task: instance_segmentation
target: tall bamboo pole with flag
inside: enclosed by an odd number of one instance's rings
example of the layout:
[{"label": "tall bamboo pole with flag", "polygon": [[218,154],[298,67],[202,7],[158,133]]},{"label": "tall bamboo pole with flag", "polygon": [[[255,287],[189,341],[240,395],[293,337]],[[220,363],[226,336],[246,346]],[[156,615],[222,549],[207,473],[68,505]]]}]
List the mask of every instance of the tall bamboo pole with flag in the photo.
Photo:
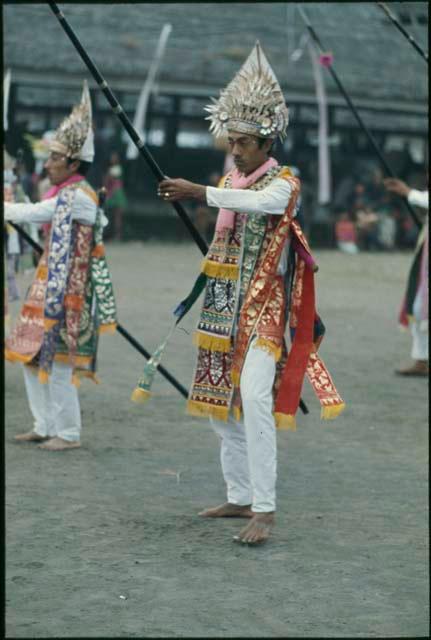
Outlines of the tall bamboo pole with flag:
[{"label": "tall bamboo pole with flag", "polygon": [[[390,177],[395,177],[395,174],[388,164],[367,126],[366,126],[347,92],[341,82],[333,67],[333,56],[324,47],[322,42],[310,22],[303,8],[297,3],[298,10],[313,40],[316,44],[320,55],[320,61],[322,65],[326,67],[334,80],[339,90],[345,99],[354,116],[367,138],[374,150],[386,174]],[[421,228],[421,223],[417,215],[405,197],[402,197],[404,204],[418,228]]]}]

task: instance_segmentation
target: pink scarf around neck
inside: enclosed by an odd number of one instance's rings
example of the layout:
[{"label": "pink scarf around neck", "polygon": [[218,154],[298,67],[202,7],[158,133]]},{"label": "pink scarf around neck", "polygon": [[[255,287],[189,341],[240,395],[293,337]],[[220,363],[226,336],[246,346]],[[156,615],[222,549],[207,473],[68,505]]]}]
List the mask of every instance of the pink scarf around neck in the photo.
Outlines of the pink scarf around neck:
[{"label": "pink scarf around neck", "polygon": [[61,189],[65,188],[65,187],[75,183],[81,181],[85,180],[84,176],[78,174],[74,174],[66,180],[59,184],[53,186],[42,196],[42,200],[44,200],[55,197]]},{"label": "pink scarf around neck", "polygon": [[[46,192],[43,195],[41,199],[44,200],[55,197],[61,189],[65,187],[80,181],[85,180],[84,176],[79,174],[75,174],[60,184],[54,185]],[[45,238],[49,234],[51,223],[50,222],[42,224],[42,230]]]},{"label": "pink scarf around neck", "polygon": [[[232,178],[231,185],[232,189],[246,189],[252,185],[270,169],[278,164],[276,160],[271,157],[266,162],[261,165],[252,173],[246,176],[238,171],[238,169],[234,168],[231,173]],[[223,229],[233,229],[234,226],[235,212],[228,209],[220,208],[217,219],[215,228],[217,232]]]}]

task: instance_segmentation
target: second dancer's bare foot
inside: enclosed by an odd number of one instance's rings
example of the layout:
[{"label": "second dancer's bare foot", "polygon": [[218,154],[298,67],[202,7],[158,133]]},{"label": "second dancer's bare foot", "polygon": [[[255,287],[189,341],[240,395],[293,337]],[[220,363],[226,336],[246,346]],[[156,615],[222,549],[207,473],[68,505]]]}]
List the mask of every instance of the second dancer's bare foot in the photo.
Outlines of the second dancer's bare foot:
[{"label": "second dancer's bare foot", "polygon": [[270,535],[271,530],[275,522],[275,512],[267,512],[265,513],[254,513],[251,521],[240,531],[239,535],[234,536],[234,541],[244,543],[251,545],[257,545],[266,542]]},{"label": "second dancer's bare foot", "polygon": [[251,510],[251,505],[237,505],[228,502],[213,508],[210,508],[200,512],[198,515],[202,517],[211,517],[215,518],[220,517],[240,517],[253,518],[253,513]]}]

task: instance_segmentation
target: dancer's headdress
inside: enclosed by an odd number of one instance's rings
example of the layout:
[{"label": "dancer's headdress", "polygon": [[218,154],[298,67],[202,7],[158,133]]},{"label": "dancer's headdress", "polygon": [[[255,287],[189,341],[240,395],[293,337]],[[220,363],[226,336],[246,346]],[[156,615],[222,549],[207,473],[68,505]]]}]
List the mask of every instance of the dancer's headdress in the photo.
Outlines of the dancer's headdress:
[{"label": "dancer's headdress", "polygon": [[55,133],[54,139],[50,143],[50,151],[61,153],[73,159],[77,159],[88,162],[92,162],[94,158],[94,136],[92,126],[92,113],[91,100],[87,82],[84,81],[82,97],[80,104],[75,106],[69,116],[64,119]]},{"label": "dancer's headdress", "polygon": [[204,108],[211,114],[206,119],[211,121],[210,130],[217,138],[226,134],[228,130],[232,130],[265,138],[285,137],[289,119],[288,111],[280,85],[260,46],[258,41],[240,70],[226,88],[222,90],[218,100],[212,98],[213,104]]}]

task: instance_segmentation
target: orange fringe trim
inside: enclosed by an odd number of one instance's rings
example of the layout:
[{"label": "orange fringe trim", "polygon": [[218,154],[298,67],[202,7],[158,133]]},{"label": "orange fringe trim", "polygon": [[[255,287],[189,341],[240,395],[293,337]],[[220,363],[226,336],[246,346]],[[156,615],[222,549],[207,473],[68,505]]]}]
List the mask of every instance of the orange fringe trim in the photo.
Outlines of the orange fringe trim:
[{"label": "orange fringe trim", "polygon": [[93,249],[91,254],[93,258],[94,257],[99,258],[105,256],[105,249],[103,244],[97,244]]},{"label": "orange fringe trim", "polygon": [[48,383],[49,377],[48,373],[46,371],[39,369],[38,374],[38,381],[42,384],[44,384]]},{"label": "orange fringe trim", "polygon": [[264,351],[274,356],[275,361],[277,362],[280,360],[282,352],[281,346],[277,346],[274,342],[266,338],[261,337],[256,340],[253,344],[253,348],[259,348]]},{"label": "orange fringe trim", "polygon": [[226,421],[228,420],[229,408],[227,407],[221,407],[199,402],[198,401],[188,400],[186,410],[186,412],[190,415],[198,417],[208,417],[212,416],[218,420]]},{"label": "orange fringe trim", "polygon": [[237,265],[221,264],[207,259],[203,259],[201,266],[201,271],[210,277],[215,278],[222,278],[234,280],[237,280],[239,276],[239,266]]},{"label": "orange fringe trim", "polygon": [[136,403],[143,404],[147,402],[153,395],[153,393],[139,387],[136,387],[132,393],[131,396],[131,401]]},{"label": "orange fringe trim", "polygon": [[[84,367],[90,364],[92,360],[92,356],[82,356],[76,355],[73,360],[74,365],[77,367]],[[55,354],[54,359],[55,361],[71,365],[71,359],[68,354],[57,353],[59,354]],[[90,373],[92,372],[87,372]]]},{"label": "orange fringe trim", "polygon": [[22,310],[21,315],[25,317],[38,317],[43,318],[44,314],[44,310],[43,307],[25,303],[23,306]]},{"label": "orange fringe trim", "polygon": [[[91,371],[80,370],[76,370],[72,376],[77,378],[78,384],[75,386],[80,386],[80,379],[83,378],[87,378],[91,380],[96,384],[100,384],[101,382],[97,374]],[[73,377],[72,379],[72,383],[75,384],[73,381]]]},{"label": "orange fringe trim", "polygon": [[296,431],[296,420],[294,415],[284,414],[279,412],[275,412],[274,415],[277,430],[278,429],[283,430],[287,430]]},{"label": "orange fringe trim", "polygon": [[232,368],[231,371],[231,381],[233,385],[233,386],[238,387],[240,386],[240,373],[237,368]]},{"label": "orange fringe trim", "polygon": [[111,324],[101,325],[99,326],[98,331],[99,335],[105,333],[115,333],[117,325],[117,323],[109,323]]},{"label": "orange fringe trim", "polygon": [[58,320],[52,319],[44,318],[44,327],[45,331],[47,331],[51,330],[54,325],[57,324]]},{"label": "orange fringe trim", "polygon": [[193,343],[200,348],[202,348],[211,351],[217,351],[226,353],[231,350],[231,341],[230,337],[228,338],[214,336],[203,333],[199,331],[195,331],[193,339]]},{"label": "orange fringe trim", "polygon": [[293,174],[290,168],[286,167],[284,167],[277,176],[279,178],[284,178],[293,177]]},{"label": "orange fringe trim", "polygon": [[97,206],[99,204],[99,200],[96,193],[94,191],[84,187],[85,186],[81,186],[80,189],[90,197],[94,202]]},{"label": "orange fringe trim", "polygon": [[241,418],[242,412],[240,407],[233,407],[232,411],[234,419],[238,422],[242,419]]},{"label": "orange fringe trim", "polygon": [[321,419],[325,420],[329,420],[334,419],[343,412],[346,406],[344,402],[343,403],[327,406],[322,406],[321,413]]},{"label": "orange fringe trim", "polygon": [[78,388],[80,387],[81,383],[80,379],[78,378],[80,377],[75,374],[72,375],[72,379],[71,381],[74,386]]},{"label": "orange fringe trim", "polygon": [[6,348],[4,352],[5,359],[11,362],[17,362],[26,363],[32,360],[34,356],[34,354],[30,355],[24,355],[17,352],[12,351]]},{"label": "orange fringe trim", "polygon": [[44,265],[42,265],[37,268],[37,269],[35,277],[40,280],[46,280],[48,275],[48,268]]},{"label": "orange fringe trim", "polygon": [[79,311],[79,310],[83,309],[84,299],[77,295],[71,294],[67,294],[64,299],[64,303],[66,308]]}]

